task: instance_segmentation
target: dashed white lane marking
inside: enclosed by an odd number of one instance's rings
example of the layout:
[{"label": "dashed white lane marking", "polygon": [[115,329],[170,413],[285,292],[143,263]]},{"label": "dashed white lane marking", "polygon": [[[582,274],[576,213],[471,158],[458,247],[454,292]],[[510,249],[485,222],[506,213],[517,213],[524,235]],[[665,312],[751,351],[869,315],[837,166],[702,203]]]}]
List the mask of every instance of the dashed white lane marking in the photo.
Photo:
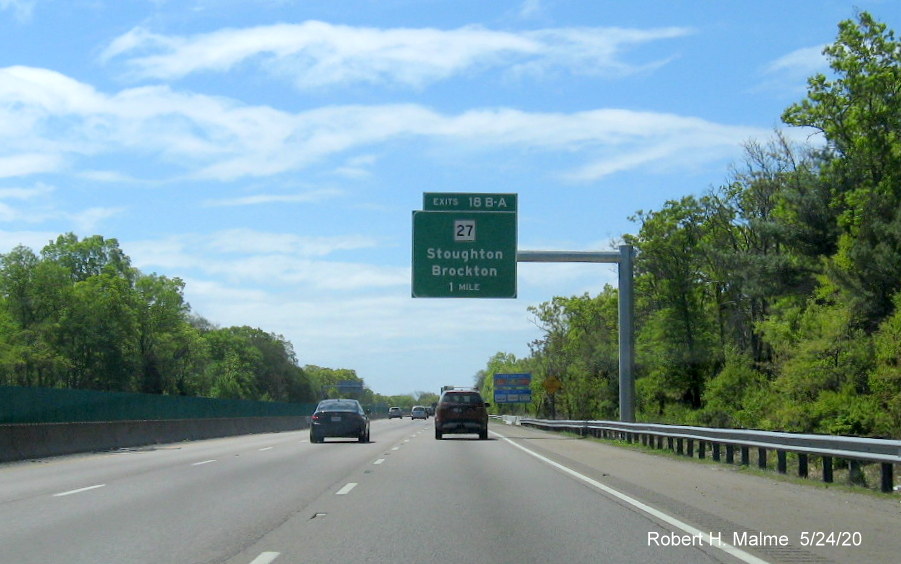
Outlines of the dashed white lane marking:
[{"label": "dashed white lane marking", "polygon": [[374,465],[378,465],[382,464],[385,460],[384,458],[382,458],[375,460],[373,463]]},{"label": "dashed white lane marking", "polygon": [[217,462],[217,460],[215,459],[209,459],[211,460],[207,460],[199,462],[193,463],[192,466],[199,466],[211,463]]},{"label": "dashed white lane marking", "polygon": [[271,447],[267,447],[261,448],[259,450],[260,452],[265,451],[267,451],[272,449],[275,447],[269,446]]},{"label": "dashed white lane marking", "polygon": [[258,557],[253,560],[250,564],[269,564],[281,555],[279,552],[262,552]]},{"label": "dashed white lane marking", "polygon": [[719,549],[744,562],[751,564],[768,564],[768,562],[729,544],[712,538],[707,534],[661,511],[623,493],[575,471],[514,442],[510,439],[498,433],[491,431],[496,435],[508,443],[547,464],[621,500],[639,510],[688,533],[697,538],[701,538],[706,545]]},{"label": "dashed white lane marking", "polygon": [[398,451],[400,447],[398,446],[396,446],[391,449],[393,451]]},{"label": "dashed white lane marking", "polygon": [[335,495],[346,495],[358,485],[357,483],[348,483],[335,493],[337,494]]},{"label": "dashed white lane marking", "polygon": [[54,497],[61,497],[80,493],[99,488],[105,487],[106,484],[97,484],[99,485],[88,486],[90,487],[81,488],[64,492],[53,494]]}]

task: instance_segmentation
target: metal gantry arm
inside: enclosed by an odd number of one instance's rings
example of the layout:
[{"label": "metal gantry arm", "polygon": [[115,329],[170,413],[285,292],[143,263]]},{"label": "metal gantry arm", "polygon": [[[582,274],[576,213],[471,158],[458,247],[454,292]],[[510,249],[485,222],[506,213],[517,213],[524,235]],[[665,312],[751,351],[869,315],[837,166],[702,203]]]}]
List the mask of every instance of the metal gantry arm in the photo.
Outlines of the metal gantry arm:
[{"label": "metal gantry arm", "polygon": [[619,388],[620,420],[624,422],[634,422],[634,332],[633,265],[634,251],[632,245],[621,245],[618,252],[564,251],[535,251],[525,250],[517,252],[517,262],[565,262],[610,263],[618,264],[619,282]]}]

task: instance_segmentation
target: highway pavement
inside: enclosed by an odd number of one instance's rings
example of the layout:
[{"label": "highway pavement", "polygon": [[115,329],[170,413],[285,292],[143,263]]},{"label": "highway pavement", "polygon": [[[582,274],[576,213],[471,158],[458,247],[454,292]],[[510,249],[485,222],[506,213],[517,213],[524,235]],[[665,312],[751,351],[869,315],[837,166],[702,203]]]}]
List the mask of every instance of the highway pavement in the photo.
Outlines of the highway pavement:
[{"label": "highway pavement", "polygon": [[[493,423],[489,441],[479,441],[475,435],[453,435],[436,442],[431,421],[373,420],[370,444],[331,438],[323,444],[309,444],[307,431],[236,437],[0,465],[0,563],[210,563],[249,564],[358,561],[363,562],[656,562],[896,562],[899,500],[823,491],[815,487],[779,483],[721,468],[625,450],[594,442]],[[812,528],[863,529],[857,547],[801,547],[797,529],[806,513],[817,513],[809,522]],[[825,497],[835,516],[850,518],[831,524],[819,499]],[[758,542],[779,543],[785,535],[787,546],[754,546]]]}]

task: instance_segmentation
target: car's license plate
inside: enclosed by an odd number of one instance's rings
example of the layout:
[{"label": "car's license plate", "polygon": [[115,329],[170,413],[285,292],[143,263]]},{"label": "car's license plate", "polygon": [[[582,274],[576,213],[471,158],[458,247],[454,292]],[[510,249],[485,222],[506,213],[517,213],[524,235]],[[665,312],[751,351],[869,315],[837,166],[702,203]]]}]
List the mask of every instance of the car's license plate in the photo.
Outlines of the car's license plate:
[{"label": "car's license plate", "polygon": [[341,416],[332,416],[331,419],[332,422],[339,422],[342,420]]}]

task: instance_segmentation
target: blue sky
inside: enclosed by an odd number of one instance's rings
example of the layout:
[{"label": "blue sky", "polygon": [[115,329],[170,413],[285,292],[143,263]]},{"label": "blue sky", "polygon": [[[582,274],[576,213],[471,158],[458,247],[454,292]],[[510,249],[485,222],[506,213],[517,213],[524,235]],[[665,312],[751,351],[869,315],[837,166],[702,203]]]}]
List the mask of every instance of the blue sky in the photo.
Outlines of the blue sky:
[{"label": "blue sky", "polygon": [[0,254],[21,243],[37,251],[62,232],[115,238],[140,270],[184,279],[192,311],[221,326],[248,325],[282,335],[293,343],[301,364],[355,369],[371,389],[384,395],[437,390],[444,384],[468,385],[496,351],[528,356],[528,343],[540,335],[526,308],[558,296],[593,294],[617,278],[611,265],[519,264],[517,300],[411,299],[411,210],[421,209],[423,192],[517,193],[519,249],[611,251],[623,234],[638,230],[628,216],[729,181],[730,165],[741,163],[743,142],[770,140],[783,109],[804,97],[807,76],[828,70],[819,50],[835,39],[838,23],[862,9],[901,31],[901,2],[890,0],[744,1],[398,0],[0,0]]}]

